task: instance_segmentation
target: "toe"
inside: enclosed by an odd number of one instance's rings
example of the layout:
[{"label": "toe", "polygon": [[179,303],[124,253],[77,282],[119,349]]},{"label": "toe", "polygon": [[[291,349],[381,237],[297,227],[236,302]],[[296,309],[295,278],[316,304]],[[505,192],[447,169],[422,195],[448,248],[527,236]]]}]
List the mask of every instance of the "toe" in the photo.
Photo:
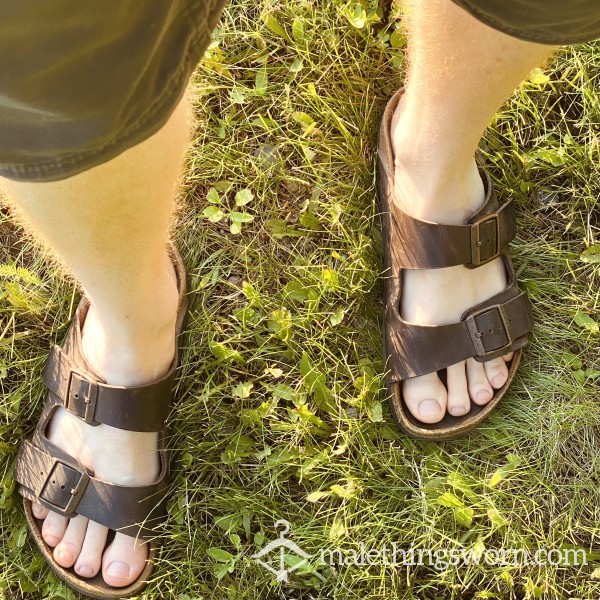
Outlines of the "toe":
[{"label": "toe", "polygon": [[508,377],[508,370],[505,362],[502,358],[498,358],[485,362],[484,365],[485,371],[490,385],[495,389],[499,389],[504,385]]},{"label": "toe", "polygon": [[447,394],[446,389],[438,377],[437,373],[431,373],[426,375],[405,380],[402,385],[402,391],[404,400],[408,408],[414,417],[425,423],[435,423],[440,421],[443,417],[445,413],[447,404]]},{"label": "toe", "polygon": [[467,362],[467,375],[469,395],[472,401],[479,405],[483,405],[489,402],[493,396],[493,390],[488,380],[484,364],[471,358]]},{"label": "toe", "polygon": [[82,577],[88,578],[96,575],[100,570],[102,559],[102,555],[105,546],[108,533],[108,528],[97,523],[89,521],[87,527],[81,551],[75,563],[75,572]]},{"label": "toe", "polygon": [[459,417],[468,413],[470,409],[470,400],[467,385],[467,379],[465,367],[465,360],[448,367],[447,370],[447,383],[448,389],[447,394],[448,398],[447,403],[449,413],[454,416]]},{"label": "toe", "polygon": [[68,526],[69,519],[50,511],[44,521],[42,528],[42,536],[45,541],[50,547],[54,547],[59,544]]},{"label": "toe", "polygon": [[80,554],[83,543],[88,522],[87,518],[80,515],[70,519],[70,520],[61,542],[55,547],[53,555],[58,564],[66,568],[72,567]]},{"label": "toe", "polygon": [[507,361],[507,363],[511,361],[514,355],[514,352],[510,352],[512,353],[507,354],[502,357],[503,358],[506,363]]},{"label": "toe", "polygon": [[34,516],[38,519],[42,520],[45,519],[49,512],[49,510],[41,505],[36,503],[32,503],[32,512]]},{"label": "toe", "polygon": [[113,541],[105,552],[102,560],[103,568],[103,578],[107,584],[116,587],[122,587],[133,583],[140,575],[144,568],[148,553],[148,549],[147,544],[140,540],[117,532]]}]

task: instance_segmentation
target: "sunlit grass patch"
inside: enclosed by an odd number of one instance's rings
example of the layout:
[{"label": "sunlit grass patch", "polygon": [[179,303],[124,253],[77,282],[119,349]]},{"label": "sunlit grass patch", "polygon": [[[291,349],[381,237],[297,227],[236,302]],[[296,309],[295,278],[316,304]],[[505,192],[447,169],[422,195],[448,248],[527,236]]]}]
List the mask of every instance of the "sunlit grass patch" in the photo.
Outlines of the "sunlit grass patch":
[{"label": "sunlit grass patch", "polygon": [[[566,50],[542,73],[534,73],[496,117],[481,147],[501,197],[516,199],[520,232],[512,247],[520,283],[532,297],[537,324],[515,382],[498,411],[468,438],[437,444],[412,441],[396,431],[384,401],[381,338],[381,242],[374,195],[374,163],[377,123],[386,100],[401,83],[403,40],[396,13],[384,13],[373,3],[292,1],[230,4],[194,82],[195,138],[188,157],[176,237],[189,268],[191,309],[175,406],[171,418],[174,491],[159,568],[144,598],[200,599],[355,598],[366,600],[401,598],[594,598],[600,595],[598,563],[599,486],[598,433],[599,214],[600,46],[589,44]],[[42,399],[41,368],[51,342],[63,335],[76,301],[71,289],[26,246],[4,255],[0,300],[1,469],[0,510],[0,597],[67,597],[26,536],[10,472],[19,440],[31,431]],[[277,536],[273,524],[282,519],[291,523],[289,538],[313,556],[326,547],[348,552],[391,545],[436,550],[583,548],[591,562],[586,566],[519,565],[413,566],[308,565],[294,571],[285,585],[251,558]]]}]

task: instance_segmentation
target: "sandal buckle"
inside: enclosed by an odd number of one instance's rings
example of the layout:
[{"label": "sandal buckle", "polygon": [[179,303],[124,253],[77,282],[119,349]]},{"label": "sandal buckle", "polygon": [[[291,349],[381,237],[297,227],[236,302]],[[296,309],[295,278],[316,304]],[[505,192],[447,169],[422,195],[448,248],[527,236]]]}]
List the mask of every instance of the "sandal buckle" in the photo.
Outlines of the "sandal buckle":
[{"label": "sandal buckle", "polygon": [[41,492],[39,498],[43,500],[48,504],[52,506],[52,510],[66,516],[73,515],[82,497],[91,476],[85,471],[76,466],[55,458],[54,463],[47,476]]},{"label": "sandal buckle", "polygon": [[[498,356],[505,350],[509,348],[514,342],[508,322],[509,320],[501,304],[497,304],[485,308],[470,315],[465,319],[470,336],[476,351],[476,356],[484,358],[488,357],[492,354]],[[486,337],[502,330],[503,336],[506,342],[489,349],[486,348]],[[487,324],[481,323],[483,317],[487,320]]]},{"label": "sandal buckle", "polygon": [[66,398],[66,408],[72,413],[81,419],[86,423],[92,425],[98,425],[94,421],[95,412],[98,394],[98,387],[97,383],[89,378],[83,372],[73,369],[70,372]]},{"label": "sandal buckle", "polygon": [[471,263],[465,266],[472,268],[488,263],[500,255],[500,222],[498,213],[493,213],[482,218],[471,225]]}]

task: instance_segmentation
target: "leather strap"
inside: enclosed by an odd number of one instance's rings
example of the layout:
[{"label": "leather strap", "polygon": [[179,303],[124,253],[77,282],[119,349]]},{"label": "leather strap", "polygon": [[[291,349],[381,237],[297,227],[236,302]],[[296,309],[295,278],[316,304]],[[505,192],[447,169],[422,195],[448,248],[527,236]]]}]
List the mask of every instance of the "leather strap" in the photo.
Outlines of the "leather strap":
[{"label": "leather strap", "polygon": [[[477,218],[464,225],[445,225],[420,220],[407,214],[400,210],[391,211],[390,246],[394,272],[390,276],[398,276],[400,269],[423,269],[442,268],[461,264],[471,268],[475,268],[496,258],[505,251],[509,243],[516,235],[515,209],[511,199],[496,210],[492,207],[497,206],[497,201],[489,178],[485,172],[480,171],[486,190],[486,201]],[[388,207],[394,201],[390,197]]]},{"label": "leather strap", "polygon": [[472,357],[480,363],[502,356],[524,346],[527,341],[527,335],[533,326],[533,318],[526,293],[520,292],[514,280],[511,285],[498,294],[464,312],[459,322],[447,325],[427,326],[406,322],[400,315],[397,304],[389,304],[386,308],[386,351],[391,381],[398,381],[438,371]]},{"label": "leather strap", "polygon": [[72,413],[91,425],[104,424],[129,431],[154,432],[164,429],[169,410],[175,374],[175,364],[163,378],[148,385],[134,387],[112,386],[98,380],[90,373],[80,369],[63,349],[55,345],[49,354],[44,373],[44,383],[53,394],[61,400],[63,406]]},{"label": "leather strap", "polygon": [[153,529],[166,518],[167,469],[164,450],[161,454],[162,462],[161,474],[156,482],[143,486],[120,486],[96,479],[91,471],[63,452],[46,439],[38,440],[44,449],[29,441],[24,441],[17,455],[15,465],[15,480],[21,484],[20,493],[26,497],[65,517],[71,517],[80,514],[111,529],[133,536],[147,538],[154,537],[157,532]]},{"label": "leather strap", "polygon": [[444,225],[421,220],[411,216],[398,209],[390,210],[394,205],[394,178],[395,174],[394,155],[390,126],[393,113],[404,91],[400,90],[386,108],[378,134],[378,171],[377,184],[384,238],[386,277],[399,278],[402,269],[428,269],[464,265],[469,268],[475,268],[498,257],[506,251],[508,244],[516,235],[515,209],[511,200],[500,207],[489,176],[485,170],[479,169],[485,192],[482,208],[464,225]]}]

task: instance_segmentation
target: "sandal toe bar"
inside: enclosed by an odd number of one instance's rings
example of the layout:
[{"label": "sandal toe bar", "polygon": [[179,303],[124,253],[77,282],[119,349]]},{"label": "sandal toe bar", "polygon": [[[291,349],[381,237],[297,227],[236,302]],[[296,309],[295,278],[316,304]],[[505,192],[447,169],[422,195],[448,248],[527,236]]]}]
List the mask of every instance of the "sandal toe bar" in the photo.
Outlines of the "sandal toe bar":
[{"label": "sandal toe bar", "polygon": [[156,536],[156,528],[166,517],[166,495],[168,484],[164,462],[161,474],[156,482],[142,486],[121,486],[95,478],[92,472],[77,461],[61,452],[48,441],[45,450],[29,441],[25,441],[19,449],[15,466],[15,478],[21,485],[20,493],[29,500],[39,503],[52,511],[69,518],[79,514],[116,531],[135,537],[150,539]]},{"label": "sandal toe bar", "polygon": [[519,290],[514,281],[511,286],[482,303],[466,310],[459,322],[440,326],[421,325],[404,321],[396,304],[386,306],[386,323],[385,334],[388,376],[390,383],[396,382],[438,371],[472,357],[481,363],[504,355],[523,347],[527,341],[527,335],[533,325],[533,317],[526,293]]}]

